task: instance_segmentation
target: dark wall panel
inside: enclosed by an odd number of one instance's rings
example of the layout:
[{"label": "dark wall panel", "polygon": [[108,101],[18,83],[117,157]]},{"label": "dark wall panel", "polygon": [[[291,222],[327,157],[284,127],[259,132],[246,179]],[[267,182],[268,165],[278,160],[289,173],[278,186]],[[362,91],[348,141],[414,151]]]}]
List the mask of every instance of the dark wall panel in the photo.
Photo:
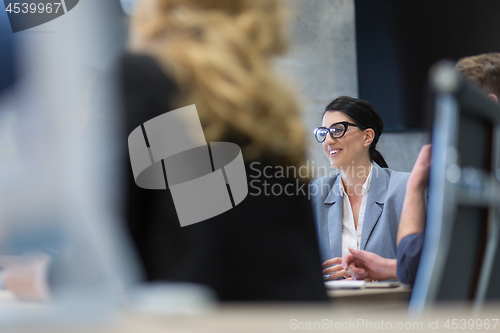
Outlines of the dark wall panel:
[{"label": "dark wall panel", "polygon": [[423,112],[423,99],[428,69],[433,63],[444,58],[450,59],[455,61],[462,57],[488,52],[500,52],[500,39],[497,34],[500,29],[500,1],[494,0],[355,0],[359,97],[371,102],[383,118],[387,131],[397,131],[416,130],[424,128],[426,118]]}]

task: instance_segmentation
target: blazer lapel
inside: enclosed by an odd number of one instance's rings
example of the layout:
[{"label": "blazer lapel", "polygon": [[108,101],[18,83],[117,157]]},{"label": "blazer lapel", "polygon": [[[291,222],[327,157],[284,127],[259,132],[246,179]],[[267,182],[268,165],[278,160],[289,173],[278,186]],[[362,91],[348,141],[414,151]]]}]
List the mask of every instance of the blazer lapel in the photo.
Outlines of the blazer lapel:
[{"label": "blazer lapel", "polygon": [[327,215],[328,219],[328,235],[330,244],[330,248],[332,251],[332,257],[342,257],[342,229],[343,203],[342,198],[340,195],[339,185],[340,177],[339,175],[335,181],[329,194],[323,203],[328,207],[329,206]]},{"label": "blazer lapel", "polygon": [[374,228],[378,221],[383,210],[384,203],[388,184],[387,173],[382,170],[376,163],[373,163],[372,177],[370,187],[368,193],[363,225],[360,249],[364,250]]}]

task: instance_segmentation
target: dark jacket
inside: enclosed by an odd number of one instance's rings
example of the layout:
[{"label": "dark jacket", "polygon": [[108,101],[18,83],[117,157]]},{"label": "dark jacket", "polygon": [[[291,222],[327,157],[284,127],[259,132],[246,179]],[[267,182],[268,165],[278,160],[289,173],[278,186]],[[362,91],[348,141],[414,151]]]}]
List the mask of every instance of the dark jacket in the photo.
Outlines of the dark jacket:
[{"label": "dark jacket", "polygon": [[[263,173],[256,171],[272,165],[264,159],[257,161],[249,161],[244,157],[248,181],[254,181],[245,200],[229,211],[204,221],[184,227],[180,226],[171,195],[169,190],[149,190],[138,187],[134,182],[130,161],[125,153],[123,165],[126,169],[127,197],[126,213],[129,229],[145,269],[148,280],[186,281],[204,284],[213,288],[222,300],[327,300],[321,273],[320,261],[311,207],[306,193],[289,196],[285,194],[266,196],[263,190],[274,184],[281,187],[291,184],[297,186],[295,178],[266,178]],[[121,60],[121,74],[127,122],[127,134],[148,120],[171,110],[171,98],[176,92],[175,84],[162,72],[154,59],[146,56],[128,55]],[[127,150],[127,141],[124,135],[123,150]]]}]

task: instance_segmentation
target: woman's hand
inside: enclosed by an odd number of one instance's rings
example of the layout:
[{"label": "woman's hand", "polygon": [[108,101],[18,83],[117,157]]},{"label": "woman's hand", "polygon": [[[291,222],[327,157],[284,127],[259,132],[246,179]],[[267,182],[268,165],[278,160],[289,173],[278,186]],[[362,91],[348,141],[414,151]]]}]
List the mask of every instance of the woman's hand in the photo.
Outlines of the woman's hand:
[{"label": "woman's hand", "polygon": [[341,264],[342,262],[342,258],[340,257],[336,257],[325,261],[322,265],[322,267],[325,268],[322,272],[324,276],[326,275],[328,276],[324,279],[330,280],[334,280],[343,277],[350,277],[350,274],[345,270],[343,268]]}]

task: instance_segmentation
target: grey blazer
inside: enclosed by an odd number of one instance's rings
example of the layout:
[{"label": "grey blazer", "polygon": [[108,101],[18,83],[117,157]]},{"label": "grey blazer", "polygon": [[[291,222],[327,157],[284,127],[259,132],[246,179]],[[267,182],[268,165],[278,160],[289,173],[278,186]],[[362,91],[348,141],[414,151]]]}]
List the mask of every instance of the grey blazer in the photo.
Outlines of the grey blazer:
[{"label": "grey blazer", "polygon": [[[368,194],[361,238],[360,249],[375,253],[385,258],[396,259],[396,237],[409,173],[397,172],[386,168],[382,168],[374,163],[371,182]],[[311,184],[311,197],[318,236],[321,257],[323,261],[336,257],[342,257],[343,198],[340,194],[339,184],[340,178],[338,174],[332,177],[327,176],[316,180]]]}]

